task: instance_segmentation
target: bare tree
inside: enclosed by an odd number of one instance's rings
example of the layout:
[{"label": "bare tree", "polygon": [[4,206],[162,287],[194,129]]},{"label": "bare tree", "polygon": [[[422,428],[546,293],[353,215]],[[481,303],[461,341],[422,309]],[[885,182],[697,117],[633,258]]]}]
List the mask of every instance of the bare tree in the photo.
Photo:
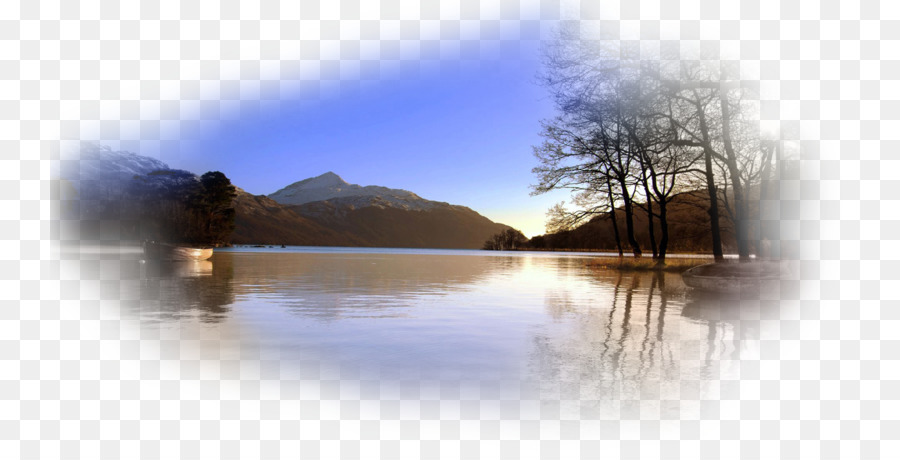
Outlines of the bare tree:
[{"label": "bare tree", "polygon": [[678,145],[701,147],[704,153],[705,173],[710,200],[709,211],[714,250],[717,259],[721,259],[721,240],[718,215],[718,195],[714,162],[719,162],[727,179],[727,186],[733,196],[734,208],[726,200],[725,205],[733,219],[739,256],[742,261],[749,260],[750,252],[748,227],[750,207],[749,188],[761,179],[762,145],[759,139],[758,126],[752,109],[755,93],[752,86],[738,79],[733,68],[726,63],[716,67],[696,61],[683,61],[681,65],[680,79],[665,82],[671,97],[680,103],[680,110],[670,113],[670,120],[679,132]]},{"label": "bare tree", "polygon": [[587,131],[584,136],[560,126],[565,122],[561,117],[551,122],[544,122],[545,143],[534,148],[534,153],[541,164],[532,170],[539,177],[539,183],[533,187],[532,194],[539,194],[558,189],[567,189],[575,192],[574,202],[578,207],[578,211],[570,212],[560,205],[555,206],[548,215],[549,230],[569,228],[589,217],[607,212],[614,230],[617,247],[621,256],[622,249],[617,220],[617,203],[624,203],[627,235],[634,254],[639,257],[641,253],[633,234],[633,215],[631,205],[631,191],[627,165],[609,151],[610,140],[591,131]]},{"label": "bare tree", "polygon": [[[708,212],[713,254],[718,261],[724,258],[719,209],[724,206],[732,222],[741,260],[749,260],[753,233],[758,241],[761,230],[750,227],[754,191],[769,178],[774,147],[761,141],[755,105],[758,98],[753,86],[739,79],[734,65],[726,63],[715,66],[699,61],[674,59],[669,62],[623,58],[618,50],[579,39],[565,30],[547,53],[543,81],[553,96],[559,115],[544,124],[544,143],[534,149],[540,164],[532,170],[539,178],[534,194],[560,188],[574,190],[581,199],[574,201],[579,210],[567,211],[561,206],[551,213],[554,225],[565,222],[570,225],[599,208],[609,213],[617,233],[616,214],[620,209],[625,221],[625,238],[637,258],[643,254],[634,232],[635,206],[646,211],[650,244],[654,257],[664,263],[669,244],[668,205],[677,194],[694,189],[693,174],[702,176],[708,197]],[[658,221],[661,234],[657,245],[655,227]]]},{"label": "bare tree", "polygon": [[578,190],[600,197],[605,185],[611,218],[615,220],[616,204],[612,191],[615,185],[624,216],[627,241],[635,257],[642,257],[642,250],[634,235],[634,199],[641,174],[640,159],[625,125],[636,116],[628,106],[629,83],[627,74],[629,70],[622,67],[619,62],[603,59],[603,55],[595,55],[590,47],[570,46],[571,42],[561,40],[559,47],[546,54],[547,71],[543,80],[553,94],[560,115],[544,124],[544,145],[535,148],[535,155],[542,164],[532,170],[539,176],[539,184],[534,187],[534,193],[542,193],[559,188]]}]

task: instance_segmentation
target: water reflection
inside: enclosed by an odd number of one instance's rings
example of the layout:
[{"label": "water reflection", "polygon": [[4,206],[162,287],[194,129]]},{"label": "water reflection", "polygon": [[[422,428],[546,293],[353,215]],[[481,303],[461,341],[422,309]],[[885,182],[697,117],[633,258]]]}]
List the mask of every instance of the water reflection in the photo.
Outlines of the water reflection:
[{"label": "water reflection", "polygon": [[489,380],[571,399],[594,402],[597,409],[610,400],[657,398],[675,400],[698,389],[687,383],[718,379],[729,364],[752,353],[759,336],[760,319],[770,312],[775,303],[699,296],[685,287],[677,273],[630,273],[586,268],[584,258],[518,255],[494,256],[451,254],[244,253],[219,251],[209,262],[180,265],[142,263],[140,318],[184,324],[189,322],[223,330],[240,326],[241,335],[216,334],[237,347],[263,346],[277,351],[284,360],[315,360],[336,365],[349,376],[360,369],[371,370],[388,379]]},{"label": "water reflection", "polygon": [[718,359],[738,360],[748,353],[752,354],[755,350],[748,347],[757,343],[760,337],[761,320],[778,318],[779,302],[771,299],[749,298],[742,298],[738,296],[714,295],[691,291],[687,297],[682,313],[684,317],[707,326],[707,355],[706,360],[710,363]]},{"label": "water reflection", "polygon": [[545,297],[545,310],[556,322],[544,326],[534,336],[529,361],[530,378],[543,394],[554,393],[565,399],[586,400],[643,399],[650,395],[678,400],[685,389],[684,383],[718,379],[749,350],[754,349],[759,336],[760,317],[775,314],[777,304],[743,299],[701,295],[685,287],[677,273],[632,273],[597,273],[596,283],[606,290],[590,302],[578,302],[567,292],[555,292]]},{"label": "water reflection", "polygon": [[133,261],[140,266],[141,277],[139,291],[139,299],[133,312],[139,315],[143,320],[168,321],[195,319],[205,323],[215,323],[223,321],[228,317],[232,304],[235,300],[233,266],[232,261],[228,258],[217,258],[216,262],[206,261],[163,261],[143,260]]},{"label": "water reflection", "polygon": [[[355,318],[385,318],[406,316],[408,308],[417,306],[419,302],[427,298],[450,296],[478,284],[478,280],[490,271],[508,270],[514,262],[465,257],[432,257],[425,261],[416,256],[343,254],[275,253],[253,254],[220,253],[215,256],[216,263],[227,260],[232,265],[235,259],[239,260],[234,276],[240,281],[235,283],[235,293],[242,299],[263,300],[299,316],[328,321]],[[497,263],[506,264],[498,269]]]}]

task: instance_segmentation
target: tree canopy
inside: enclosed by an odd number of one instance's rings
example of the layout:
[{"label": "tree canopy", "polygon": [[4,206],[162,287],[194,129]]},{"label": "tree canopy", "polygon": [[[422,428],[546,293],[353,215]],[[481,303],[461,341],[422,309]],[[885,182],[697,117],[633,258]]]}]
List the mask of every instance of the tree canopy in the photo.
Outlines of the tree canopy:
[{"label": "tree canopy", "polygon": [[[208,246],[219,246],[228,243],[230,235],[234,228],[235,212],[232,204],[236,194],[236,189],[225,175],[219,171],[207,172],[198,178],[188,173],[170,170],[152,171],[145,176],[135,176],[129,189],[132,212],[140,228],[141,238],[175,243]],[[158,180],[165,176],[170,180]]]},{"label": "tree canopy", "polygon": [[669,205],[678,194],[701,189],[707,190],[711,250],[717,259],[723,257],[719,209],[723,207],[735,233],[739,258],[749,260],[755,235],[759,239],[760,231],[751,227],[754,203],[775,169],[773,141],[760,137],[758,114],[758,93],[755,85],[740,78],[735,62],[683,59],[680,55],[643,57],[624,47],[617,47],[609,43],[581,39],[577,32],[564,30],[545,54],[542,82],[549,90],[557,107],[557,116],[542,122],[543,142],[533,148],[538,164],[533,170],[537,178],[532,193],[539,194],[558,189],[572,190],[574,210],[569,210],[563,202],[549,211],[549,230],[565,231],[597,215],[609,218],[619,253],[624,253],[618,222],[624,220],[624,242],[635,257],[643,256],[643,249],[635,237],[636,213],[643,211],[648,229],[650,251],[661,261],[665,260],[670,238]]}]

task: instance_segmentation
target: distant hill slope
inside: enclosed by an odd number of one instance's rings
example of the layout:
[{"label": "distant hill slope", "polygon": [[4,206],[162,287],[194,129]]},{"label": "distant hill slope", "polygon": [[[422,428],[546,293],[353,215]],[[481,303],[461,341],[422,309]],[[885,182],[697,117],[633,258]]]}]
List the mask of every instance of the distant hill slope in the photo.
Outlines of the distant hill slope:
[{"label": "distant hill slope", "polygon": [[172,169],[165,163],[158,160],[124,151],[114,151],[108,148],[92,147],[85,150],[77,161],[66,160],[61,169],[61,178],[72,185],[80,201],[80,212],[89,217],[95,217],[103,207],[119,207],[135,193],[155,193],[162,194],[169,190],[187,186],[199,182],[199,177],[187,171]]},{"label": "distant hill slope", "polygon": [[[509,227],[493,222],[469,208],[423,199],[412,192],[384,187],[349,184],[334,173],[326,174],[294,183],[267,197],[248,193],[238,188],[233,204],[235,211],[235,228],[230,241],[234,244],[284,244],[288,245],[438,248],[481,248],[485,240]],[[142,239],[147,237],[145,230],[157,222],[137,222],[145,203],[153,203],[156,198],[174,199],[191,185],[199,183],[199,177],[187,171],[170,169],[165,163],[148,157],[102,148],[85,151],[79,161],[67,163],[61,176],[74,190],[78,202],[68,205],[64,217],[79,219],[82,231],[110,238]]]},{"label": "distant hill slope", "polygon": [[235,227],[231,240],[233,244],[270,244],[333,246],[342,246],[363,245],[364,241],[360,241],[351,235],[343,235],[314,221],[301,216],[291,209],[263,195],[252,195],[239,188],[234,204],[236,214]]},{"label": "distant hill slope", "polygon": [[[710,205],[706,191],[692,191],[678,194],[668,206],[668,217],[670,237],[668,252],[690,252],[711,253],[710,218],[706,211]],[[607,214],[602,214],[571,230],[543,235],[536,238],[544,247],[554,249],[588,249],[615,250],[616,246],[612,224]],[[634,221],[635,237],[645,253],[650,254],[650,243],[647,214],[645,210],[635,205]],[[726,210],[720,207],[720,226],[722,231],[723,245],[726,252],[736,251],[736,244],[732,225],[730,220],[726,218]],[[623,209],[616,209],[617,221],[624,252],[629,254],[631,249],[626,240],[624,214]],[[661,237],[661,231],[658,219],[654,219],[655,235],[658,244]],[[751,219],[757,215],[755,207],[751,212]],[[659,212],[658,208],[654,208],[654,212]]]},{"label": "distant hill slope", "polygon": [[235,202],[237,217],[233,243],[317,245],[388,247],[480,249],[488,238],[510,227],[494,222],[466,207],[424,199],[409,191],[379,186],[362,186],[348,183],[331,171],[319,176],[296,182],[266,197],[240,193]]},{"label": "distant hill slope", "polygon": [[61,173],[62,177],[74,181],[126,181],[137,175],[144,175],[154,171],[163,170],[170,170],[169,166],[163,162],[152,158],[122,151],[114,151],[108,148],[97,146],[88,146],[83,151],[78,160],[64,160]]},{"label": "distant hill slope", "polygon": [[336,199],[316,202],[290,207],[298,214],[344,235],[353,236],[365,246],[386,247],[481,249],[486,239],[510,227],[494,222],[466,207],[443,204],[420,210],[411,210],[393,206],[386,206],[379,197],[372,197],[369,206],[360,206],[360,200]]},{"label": "distant hill slope", "polygon": [[234,191],[229,179],[221,172],[211,171],[199,176],[188,171],[172,169],[162,161],[124,151],[116,151],[104,146],[89,144],[83,147],[77,159],[62,160],[60,171],[61,187],[66,186],[66,194],[60,201],[60,217],[64,222],[63,230],[68,240],[135,241],[146,240],[195,246],[219,246],[229,244],[234,216],[232,207]]},{"label": "distant hill slope", "polygon": [[[510,227],[495,223],[466,207],[424,199],[409,191],[379,186],[363,186],[348,183],[335,173],[328,172],[319,176],[296,182],[267,196],[306,220],[334,232],[332,241],[338,242],[327,244],[358,246],[432,248],[465,248],[478,249],[494,234]],[[239,221],[242,213],[238,210]]]}]

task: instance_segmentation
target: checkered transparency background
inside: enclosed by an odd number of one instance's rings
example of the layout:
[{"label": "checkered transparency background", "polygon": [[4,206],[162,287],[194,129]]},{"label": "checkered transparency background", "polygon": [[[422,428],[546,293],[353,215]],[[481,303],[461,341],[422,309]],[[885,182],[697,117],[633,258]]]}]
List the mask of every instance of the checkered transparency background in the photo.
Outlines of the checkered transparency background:
[{"label": "checkered transparency background", "polygon": [[[896,177],[900,134],[900,14],[892,2],[637,2],[495,2],[263,2],[144,2],[130,6],[113,1],[3,3],[0,24],[0,303],[0,458],[250,458],[254,457],[513,458],[661,457],[666,458],[887,458],[900,456],[900,308],[900,244],[900,176]],[[55,211],[58,160],[71,153],[81,140],[100,140],[145,154],[171,155],[183,127],[291,91],[304,90],[312,97],[327,97],[410,68],[426,73],[479,58],[498,44],[549,38],[561,19],[600,26],[615,38],[648,44],[674,39],[685,49],[710,50],[740,61],[744,70],[762,83],[762,119],[784,123],[794,145],[802,146],[801,179],[786,182],[781,210],[783,237],[800,242],[798,273],[806,287],[791,301],[798,307],[772,325],[778,333],[736,381],[712,382],[720,397],[670,419],[648,406],[621,420],[594,420],[523,403],[513,418],[499,413],[491,402],[465,390],[365,393],[357,381],[323,373],[318,381],[301,378],[276,362],[226,354],[217,360],[181,345],[176,334],[154,334],[119,317],[128,276],[114,256],[88,262],[59,254],[60,225]]]}]

